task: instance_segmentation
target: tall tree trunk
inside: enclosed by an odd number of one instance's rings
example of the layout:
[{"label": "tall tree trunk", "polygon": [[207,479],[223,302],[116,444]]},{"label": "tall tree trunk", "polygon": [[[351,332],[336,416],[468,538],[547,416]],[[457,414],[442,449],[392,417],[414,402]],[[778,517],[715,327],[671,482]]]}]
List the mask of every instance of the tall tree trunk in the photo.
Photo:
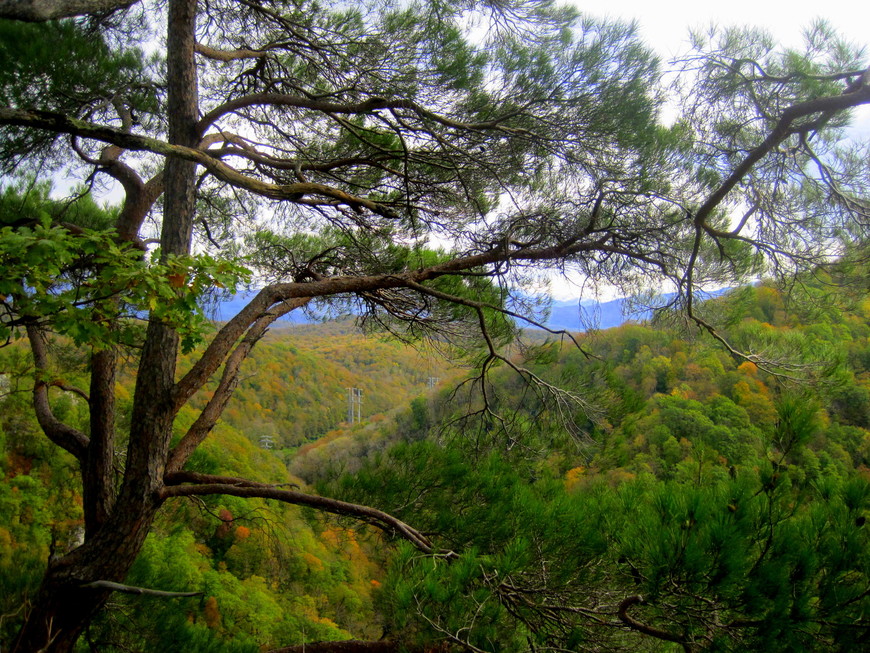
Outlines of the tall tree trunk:
[{"label": "tall tree trunk", "polygon": [[89,397],[90,423],[90,438],[85,459],[81,471],[83,487],[82,491],[86,539],[92,536],[107,520],[114,506],[116,482],[114,467],[115,437],[115,387],[117,364],[117,355],[114,348],[110,347],[93,353],[91,357],[91,377]]},{"label": "tall tree trunk", "polygon": [[[17,653],[44,651],[54,653],[71,652],[79,635],[111,594],[105,590],[85,587],[96,580],[122,581],[139,553],[161,502],[160,494],[175,414],[173,395],[179,338],[172,328],[152,320],[148,328],[139,364],[125,473],[117,500],[111,490],[111,459],[114,404],[106,393],[94,402],[92,421],[104,437],[93,438],[81,467],[85,494],[100,499],[88,516],[86,543],[62,558],[50,563],[35,601],[11,650]],[[167,65],[169,142],[194,147],[197,140],[196,123],[198,116],[196,69],[194,63],[196,0],[170,0],[167,35]],[[161,237],[162,256],[184,255],[190,252],[194,213],[195,164],[169,158],[165,170],[164,216]],[[114,354],[95,355],[94,382],[100,394],[113,382]]]}]

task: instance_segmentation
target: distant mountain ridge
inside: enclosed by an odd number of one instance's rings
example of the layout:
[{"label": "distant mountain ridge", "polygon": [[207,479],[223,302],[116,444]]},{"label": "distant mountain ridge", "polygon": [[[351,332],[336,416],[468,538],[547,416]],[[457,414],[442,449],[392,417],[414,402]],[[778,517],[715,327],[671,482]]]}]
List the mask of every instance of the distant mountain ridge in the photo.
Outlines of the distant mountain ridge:
[{"label": "distant mountain ridge", "polygon": [[[651,318],[651,309],[627,311],[629,299],[624,297],[602,302],[590,299],[578,298],[551,302],[548,320],[544,323],[549,329],[576,331],[585,331],[590,328],[606,329],[622,325],[628,321],[641,321]],[[240,292],[229,299],[221,301],[209,311],[209,316],[218,321],[225,321],[230,319],[246,305],[255,295],[256,291]],[[288,316],[281,320],[293,324],[315,324],[328,318],[323,314],[294,311]],[[703,294],[705,298],[716,297],[729,289],[722,289]],[[674,293],[663,294],[663,299],[668,301],[674,297]],[[527,324],[520,324],[524,328],[536,329],[537,327]]]},{"label": "distant mountain ridge", "polygon": [[619,298],[604,302],[577,298],[563,301],[553,301],[546,326],[555,330],[586,331],[589,327],[604,329],[618,326],[630,320],[641,320],[646,319],[650,316],[650,312],[625,314],[627,298]]},{"label": "distant mountain ridge", "polygon": [[[550,313],[546,326],[552,329],[562,329],[572,331],[584,331],[590,328],[605,329],[619,326],[629,321],[643,321],[652,317],[651,308],[629,307],[631,299],[623,297],[603,302],[579,298],[552,302]],[[730,287],[695,294],[701,300],[714,298],[728,292]],[[666,293],[659,297],[659,304],[665,304],[675,297],[676,293]]]}]

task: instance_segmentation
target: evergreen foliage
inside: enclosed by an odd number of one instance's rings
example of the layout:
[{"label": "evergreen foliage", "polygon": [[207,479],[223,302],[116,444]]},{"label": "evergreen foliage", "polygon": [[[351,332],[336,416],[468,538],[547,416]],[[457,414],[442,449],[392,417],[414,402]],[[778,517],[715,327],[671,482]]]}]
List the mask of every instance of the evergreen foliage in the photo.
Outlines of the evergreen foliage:
[{"label": "evergreen foliage", "polygon": [[[758,29],[724,29],[697,36],[670,85],[631,25],[594,18],[548,0],[388,0],[355,4],[337,0],[28,0],[0,3],[0,163],[8,181],[0,198],[0,335],[11,416],[3,418],[3,503],[10,515],[0,534],[15,598],[0,627],[17,630],[11,652],[182,647],[239,650],[368,635],[382,618],[390,639],[346,646],[529,650],[648,646],[699,648],[858,646],[866,625],[865,510],[866,290],[813,310],[835,284],[862,276],[870,191],[867,152],[844,141],[851,109],[870,103],[865,56],[820,23],[806,33],[803,50],[780,48]],[[279,317],[317,305],[360,308],[364,324],[402,339],[461,350],[476,367],[455,392],[418,397],[407,410],[300,449],[294,469],[350,497],[367,497],[401,515],[303,489],[272,454],[254,447],[272,410],[278,445],[295,447],[336,422],[328,413],[289,430],[292,414],[334,394],[338,381],[307,373],[311,358],[266,341],[266,354],[295,360],[270,393],[250,382],[252,420],[230,404],[254,348]],[[514,344],[516,319],[535,324],[540,307],[525,291],[556,269],[657,302],[660,325],[682,321],[719,344],[682,344],[684,332],[633,327],[574,346]],[[211,330],[200,307],[209,295],[249,278],[261,287],[234,316]],[[698,304],[703,288],[738,285],[762,277],[781,282],[745,291],[753,320],[733,308],[740,299]],[[76,178],[85,188],[60,202],[40,184],[50,174]],[[248,525],[266,501],[276,502],[274,539]],[[119,190],[118,209],[101,208],[87,193],[107,181]],[[126,616],[130,598],[163,599],[151,615]],[[372,556],[386,566],[388,592],[373,592]],[[385,535],[326,521],[321,512],[373,525]],[[391,558],[382,543],[396,536],[414,546]],[[659,115],[666,98],[678,102],[680,115],[666,125]],[[310,395],[279,410],[281,387]],[[25,545],[45,561],[38,588]],[[791,384],[812,382],[817,401],[807,402]],[[203,593],[199,604],[178,587],[191,584]],[[58,451],[27,441],[38,430]],[[353,344],[361,361],[378,348]],[[328,451],[336,457],[328,468],[315,459]],[[838,309],[851,300],[853,318]]]},{"label": "evergreen foliage", "polygon": [[[373,450],[358,440],[384,438],[362,431],[340,448],[306,450],[292,463],[295,470],[341,496],[388,506],[396,515],[441,535],[441,545],[458,557],[422,558],[406,546],[390,561],[382,606],[389,626],[424,641],[442,637],[473,650],[668,650],[668,641],[690,650],[855,650],[867,645],[868,534],[864,526],[870,505],[870,433],[844,416],[835,398],[860,393],[868,379],[868,368],[844,366],[843,350],[869,347],[864,318],[846,311],[829,310],[827,322],[805,324],[783,308],[779,326],[767,325],[772,338],[801,341],[805,365],[817,365],[816,354],[836,353],[812,399],[792,383],[728,356],[709,342],[680,340],[670,331],[631,324],[583,339],[583,346],[603,355],[600,363],[583,361],[572,347],[547,346],[550,355],[537,354],[538,373],[588,392],[606,389],[610,408],[580,441],[570,441],[543,407],[508,400],[514,390],[510,375],[493,382],[490,397],[504,393],[503,417],[528,429],[520,446],[505,448],[497,428],[484,438],[478,429],[456,431],[450,416],[470,411],[481,396],[445,394],[377,426],[395,445]],[[710,310],[745,310],[757,295],[762,307],[776,294],[764,285],[722,298]],[[733,327],[737,331],[755,329],[757,321],[749,316]],[[410,422],[423,431],[401,426]]]}]

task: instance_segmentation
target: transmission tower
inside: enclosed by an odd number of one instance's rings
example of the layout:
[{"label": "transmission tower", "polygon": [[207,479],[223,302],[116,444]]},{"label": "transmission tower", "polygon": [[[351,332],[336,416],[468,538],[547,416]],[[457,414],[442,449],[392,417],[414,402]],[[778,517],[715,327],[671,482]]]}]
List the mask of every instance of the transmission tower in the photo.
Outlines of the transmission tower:
[{"label": "transmission tower", "polygon": [[347,413],[347,420],[349,424],[357,423],[361,423],[361,415],[362,393],[361,389],[360,388],[347,388],[348,406]]},{"label": "transmission tower", "polygon": [[274,437],[270,435],[264,435],[259,438],[259,443],[261,448],[265,449],[270,450],[274,448]]}]

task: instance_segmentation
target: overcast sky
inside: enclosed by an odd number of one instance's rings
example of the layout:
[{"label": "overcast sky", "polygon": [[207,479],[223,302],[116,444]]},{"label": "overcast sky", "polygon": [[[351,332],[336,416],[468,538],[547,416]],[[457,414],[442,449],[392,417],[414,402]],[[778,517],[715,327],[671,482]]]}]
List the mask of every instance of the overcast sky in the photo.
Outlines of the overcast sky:
[{"label": "overcast sky", "polygon": [[[771,32],[778,42],[794,47],[801,46],[803,30],[820,17],[828,22],[849,41],[870,51],[870,3],[866,0],[826,0],[822,2],[810,2],[802,0],[772,2],[768,0],[607,0],[603,2],[590,2],[586,0],[568,0],[582,11],[594,15],[636,21],[643,39],[657,51],[665,62],[688,50],[688,34],[690,29],[702,29],[714,24],[721,26],[746,26],[761,27]],[[856,112],[853,120],[854,128],[870,135],[870,105]]]},{"label": "overcast sky", "polygon": [[589,2],[585,0],[572,0],[581,11],[593,14],[638,21],[643,37],[665,57],[671,57],[686,48],[688,29],[708,26],[713,23],[723,26],[759,26],[768,29],[779,41],[792,45],[799,44],[802,30],[818,18],[824,18],[850,39],[861,45],[870,44],[870,4],[864,0],[827,0],[823,2],[809,2],[798,0],[791,2],[771,2],[767,0],[721,0],[717,2],[709,0],[608,0],[604,2]]},{"label": "overcast sky", "polygon": [[[603,2],[590,2],[586,0],[569,0],[581,10],[591,15],[636,21],[642,38],[659,53],[665,63],[688,49],[689,29],[702,29],[714,24],[724,27],[733,26],[749,26],[766,28],[781,44],[800,48],[803,30],[819,18],[825,19],[846,38],[857,45],[870,49],[870,2],[866,0],[826,0],[822,2],[809,2],[802,0],[771,2],[767,0],[607,0]],[[578,297],[583,289],[581,283],[571,283],[557,277],[551,281],[550,291],[555,299],[562,300]],[[866,106],[855,112],[853,120],[853,130],[857,137],[870,138],[870,107]],[[615,296],[612,291],[603,288],[602,299],[607,300]]]}]

